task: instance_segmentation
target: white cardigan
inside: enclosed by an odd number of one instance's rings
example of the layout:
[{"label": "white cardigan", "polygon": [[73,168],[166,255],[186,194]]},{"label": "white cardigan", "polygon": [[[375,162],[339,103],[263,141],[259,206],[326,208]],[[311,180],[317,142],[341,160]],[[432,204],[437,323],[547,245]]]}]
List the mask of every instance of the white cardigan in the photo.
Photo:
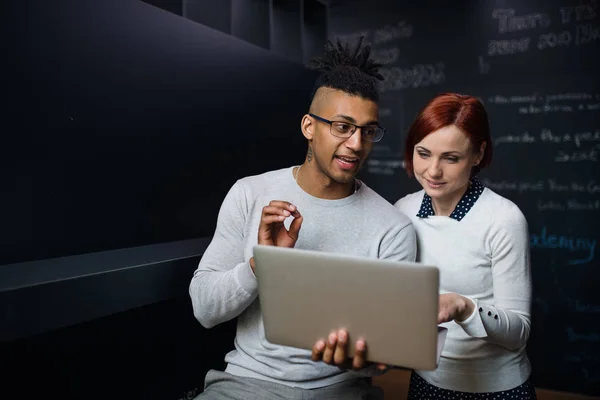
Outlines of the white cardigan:
[{"label": "white cardigan", "polygon": [[471,187],[450,217],[432,215],[431,200],[422,190],[400,199],[395,205],[412,220],[417,233],[418,247],[417,261],[440,267],[440,293],[454,292],[471,299],[476,305],[474,313],[461,323],[451,322],[444,324],[449,330],[438,368],[434,371],[415,371],[430,384],[446,389],[467,392],[493,392],[511,389],[520,385],[528,379],[531,369],[525,348],[530,331],[531,278],[528,229],[526,219],[516,205],[507,199],[482,186],[475,180],[476,184]]}]

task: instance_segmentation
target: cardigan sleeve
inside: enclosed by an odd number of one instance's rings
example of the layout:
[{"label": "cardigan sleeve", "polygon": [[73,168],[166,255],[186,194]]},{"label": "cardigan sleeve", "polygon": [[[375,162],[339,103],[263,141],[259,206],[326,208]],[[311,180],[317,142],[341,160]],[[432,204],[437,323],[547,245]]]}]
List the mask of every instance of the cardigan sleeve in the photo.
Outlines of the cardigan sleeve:
[{"label": "cardigan sleeve", "polygon": [[503,219],[495,221],[489,241],[490,246],[493,289],[493,300],[490,304],[474,301],[476,305],[474,313],[466,320],[460,323],[466,333],[474,337],[480,337],[487,341],[504,347],[511,350],[519,348],[525,345],[529,337],[531,325],[530,309],[531,305],[531,275],[528,226],[525,218],[519,209],[514,204],[506,212],[498,213]]}]

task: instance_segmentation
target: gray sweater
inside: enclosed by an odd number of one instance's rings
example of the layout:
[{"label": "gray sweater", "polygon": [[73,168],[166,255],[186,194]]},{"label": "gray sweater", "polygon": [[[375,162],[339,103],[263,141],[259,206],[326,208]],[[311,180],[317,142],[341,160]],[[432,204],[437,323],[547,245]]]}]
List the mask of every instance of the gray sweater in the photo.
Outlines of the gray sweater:
[{"label": "gray sweater", "polygon": [[[353,378],[372,374],[373,369],[367,369],[358,373],[310,360],[311,351],[271,344],[266,340],[258,298],[258,284],[249,264],[253,246],[257,244],[257,234],[262,208],[272,200],[285,200],[295,205],[304,218],[296,248],[334,252],[385,259],[414,261],[416,257],[416,235],[410,219],[363,183],[356,193],[340,200],[327,200],[314,197],[303,191],[292,178],[293,167],[239,179],[227,194],[220,209],[215,233],[194,274],[189,289],[195,317],[207,328],[238,317],[234,350],[226,355],[227,373],[266,380],[300,388],[319,388]],[[285,222],[287,228],[291,222],[289,217]]]}]

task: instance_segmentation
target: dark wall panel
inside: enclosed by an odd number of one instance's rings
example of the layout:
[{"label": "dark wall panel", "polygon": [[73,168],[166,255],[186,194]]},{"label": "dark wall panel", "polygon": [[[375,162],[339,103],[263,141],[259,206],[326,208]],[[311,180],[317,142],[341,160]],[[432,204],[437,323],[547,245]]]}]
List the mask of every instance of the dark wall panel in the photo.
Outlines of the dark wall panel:
[{"label": "dark wall panel", "polygon": [[0,264],[212,235],[218,209],[227,190],[237,178],[302,161],[306,144],[297,126],[307,107],[314,76],[300,65],[286,61],[248,43],[137,0],[36,0],[3,2],[4,75],[9,80],[4,92],[9,104],[0,111],[4,123],[0,162],[0,178],[3,186],[0,201]]}]

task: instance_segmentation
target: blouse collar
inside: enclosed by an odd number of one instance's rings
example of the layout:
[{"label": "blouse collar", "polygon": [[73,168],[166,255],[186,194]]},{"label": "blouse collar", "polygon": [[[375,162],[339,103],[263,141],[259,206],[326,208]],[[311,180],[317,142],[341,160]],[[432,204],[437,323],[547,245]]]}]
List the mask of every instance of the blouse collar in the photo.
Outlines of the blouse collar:
[{"label": "blouse collar", "polygon": [[[449,217],[458,221],[461,221],[470,210],[478,199],[485,188],[478,179],[472,178],[469,187]],[[432,200],[430,196],[425,193],[419,210],[416,217],[422,218],[426,218],[430,216],[435,216],[432,204]]]}]

